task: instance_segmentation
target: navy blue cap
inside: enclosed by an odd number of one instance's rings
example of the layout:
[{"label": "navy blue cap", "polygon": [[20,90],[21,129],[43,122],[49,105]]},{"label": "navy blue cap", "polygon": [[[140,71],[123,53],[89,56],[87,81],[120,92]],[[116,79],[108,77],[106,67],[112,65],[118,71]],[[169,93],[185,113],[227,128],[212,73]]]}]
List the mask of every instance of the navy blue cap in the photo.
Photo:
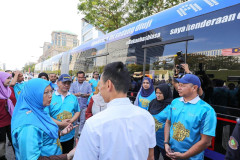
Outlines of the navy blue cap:
[{"label": "navy blue cap", "polygon": [[67,81],[72,81],[71,77],[69,76],[71,75],[66,74],[62,74],[58,79],[58,81],[66,82]]},{"label": "navy blue cap", "polygon": [[200,79],[195,75],[193,74],[186,74],[181,78],[177,78],[176,80],[180,83],[187,84],[188,83],[192,83],[193,85],[197,85],[199,88],[201,85]]}]

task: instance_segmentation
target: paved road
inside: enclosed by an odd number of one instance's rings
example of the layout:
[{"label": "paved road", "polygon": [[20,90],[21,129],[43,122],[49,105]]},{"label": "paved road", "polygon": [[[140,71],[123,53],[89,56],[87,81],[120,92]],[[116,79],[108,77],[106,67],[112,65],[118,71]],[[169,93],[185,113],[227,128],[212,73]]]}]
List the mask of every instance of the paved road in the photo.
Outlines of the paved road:
[{"label": "paved road", "polygon": [[[6,145],[6,156],[7,160],[15,160],[14,152],[13,151],[12,146],[10,146]],[[8,137],[7,139],[7,143],[5,144],[8,144]]]}]

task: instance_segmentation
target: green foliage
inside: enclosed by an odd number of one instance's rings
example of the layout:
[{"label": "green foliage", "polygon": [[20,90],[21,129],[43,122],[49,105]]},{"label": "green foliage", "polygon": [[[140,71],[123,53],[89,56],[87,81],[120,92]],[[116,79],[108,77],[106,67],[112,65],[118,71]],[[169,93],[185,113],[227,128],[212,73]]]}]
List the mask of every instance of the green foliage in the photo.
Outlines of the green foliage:
[{"label": "green foliage", "polygon": [[24,72],[28,72],[30,67],[30,72],[34,72],[35,67],[36,63],[30,62],[31,63],[26,63],[22,69]]},{"label": "green foliage", "polygon": [[80,4],[79,2],[78,8],[81,13],[85,15],[85,19],[91,24],[97,27],[103,31],[106,32],[110,32],[124,26],[128,24],[136,21],[164,10],[168,8],[170,8],[180,3],[180,2],[184,2],[188,0],[169,0],[165,2],[164,0],[79,0]]}]

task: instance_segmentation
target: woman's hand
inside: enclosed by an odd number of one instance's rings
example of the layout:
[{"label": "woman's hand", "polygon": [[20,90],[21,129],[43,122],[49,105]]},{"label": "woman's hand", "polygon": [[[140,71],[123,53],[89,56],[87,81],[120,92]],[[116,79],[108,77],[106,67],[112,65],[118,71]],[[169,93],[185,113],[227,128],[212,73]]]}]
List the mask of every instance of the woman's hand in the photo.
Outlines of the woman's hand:
[{"label": "woman's hand", "polygon": [[70,132],[79,125],[72,126],[74,125],[70,123],[67,127],[66,127],[60,132],[60,136],[62,136],[69,133]]}]

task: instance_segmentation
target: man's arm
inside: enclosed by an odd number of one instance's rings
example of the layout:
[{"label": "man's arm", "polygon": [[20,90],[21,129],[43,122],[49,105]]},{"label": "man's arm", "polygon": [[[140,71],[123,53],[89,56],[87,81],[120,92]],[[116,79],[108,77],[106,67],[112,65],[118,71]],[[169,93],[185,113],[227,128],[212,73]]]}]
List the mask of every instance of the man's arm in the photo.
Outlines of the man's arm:
[{"label": "man's arm", "polygon": [[71,118],[70,123],[71,123],[75,122],[80,115],[80,112],[75,112],[74,116]]},{"label": "man's arm", "polygon": [[209,146],[211,145],[211,143],[212,137],[210,136],[206,136],[208,135],[201,134],[201,140],[192,146],[189,150],[184,153],[177,152],[171,153],[169,153],[170,158],[177,159],[187,159],[198,154],[203,151]]},{"label": "man's arm", "polygon": [[14,76],[12,80],[11,81],[10,86],[12,87],[16,84],[18,77],[18,76],[20,73],[20,71],[16,71],[15,73],[14,71]]},{"label": "man's arm", "polygon": [[172,152],[171,151],[169,144],[166,144],[168,143],[169,143],[169,139],[170,131],[171,121],[167,119],[165,124],[164,131],[164,142],[167,142],[165,145],[164,143],[165,152],[166,150],[167,155]]},{"label": "man's arm", "polygon": [[154,148],[149,148],[149,152],[148,159],[146,160],[154,160]]},{"label": "man's arm", "polygon": [[63,120],[62,122],[57,120],[52,117],[51,117],[54,122],[58,125],[60,129],[65,129],[63,128],[67,127],[70,122],[70,120],[68,119]]}]

